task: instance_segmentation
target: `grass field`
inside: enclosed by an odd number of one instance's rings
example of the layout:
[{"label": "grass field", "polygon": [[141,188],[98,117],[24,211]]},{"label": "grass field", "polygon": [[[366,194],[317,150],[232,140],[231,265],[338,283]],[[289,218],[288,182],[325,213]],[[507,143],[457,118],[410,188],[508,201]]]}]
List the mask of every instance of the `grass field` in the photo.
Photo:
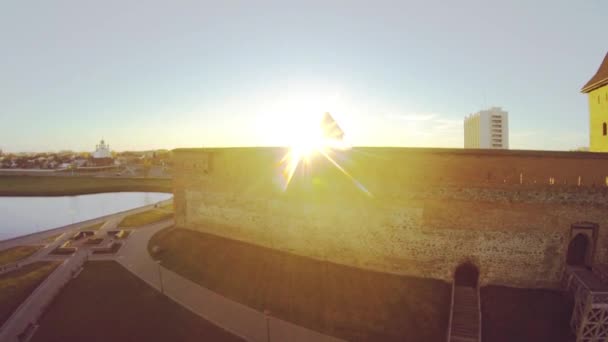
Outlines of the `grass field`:
[{"label": "grass field", "polygon": [[0,275],[0,326],[9,318],[12,313],[29,295],[33,291],[59,264],[59,262],[37,262],[25,266],[17,270]]},{"label": "grass field", "polygon": [[160,231],[152,239],[149,248],[158,244],[161,248],[160,256],[164,266],[222,295],[260,311],[268,309],[272,315],[311,329],[351,341],[445,341],[451,290],[449,284],[441,281],[378,273],[315,260],[198,232],[182,229]]},{"label": "grass field", "polygon": [[173,203],[169,203],[167,204],[161,205],[159,208],[159,209],[167,211],[173,211]]},{"label": "grass field", "polygon": [[160,221],[171,218],[174,216],[172,209],[164,209],[168,206],[164,206],[157,209],[154,209],[135,214],[130,215],[126,217],[120,222],[118,226],[122,228],[133,228]]},{"label": "grass field", "polygon": [[104,342],[111,341],[119,342],[126,341],[219,341],[241,341],[241,340],[195,315],[156,291],[114,261],[95,261],[86,263],[84,270],[76,279],[72,280],[53,302],[40,320],[40,326],[31,341],[60,341],[65,342],[96,341]]},{"label": "grass field", "polygon": [[524,289],[496,286],[489,286],[481,288],[482,322],[483,342],[536,342],[540,341],[563,342],[570,342],[575,340],[574,336],[570,331],[569,321],[573,308],[573,303],[562,293],[557,291],[541,289]]},{"label": "grass field", "polygon": [[135,191],[166,192],[171,192],[171,179],[118,178],[85,177],[77,176],[6,176],[4,175],[0,177],[0,195],[5,196],[54,196],[86,194],[108,192]]},{"label": "grass field", "polygon": [[38,245],[33,246],[29,245],[19,246],[14,247],[4,250],[0,251],[0,265],[10,264],[15,262],[26,258],[38,251],[42,246]]},{"label": "grass field", "polygon": [[85,231],[98,230],[102,227],[105,222],[106,221],[90,225],[80,229],[80,231]]},{"label": "grass field", "polygon": [[48,237],[41,241],[41,243],[45,244],[49,244],[55,241],[58,237],[62,235],[62,233],[58,233]]}]

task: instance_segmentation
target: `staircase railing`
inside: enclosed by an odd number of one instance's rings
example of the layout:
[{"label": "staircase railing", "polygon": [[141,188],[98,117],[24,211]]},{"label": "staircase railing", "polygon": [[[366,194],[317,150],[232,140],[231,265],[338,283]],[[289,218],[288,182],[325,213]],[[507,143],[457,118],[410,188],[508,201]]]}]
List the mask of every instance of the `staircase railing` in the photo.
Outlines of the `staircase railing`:
[{"label": "staircase railing", "polygon": [[452,327],[452,323],[454,308],[454,304],[455,286],[455,282],[453,281],[452,283],[451,294],[450,311],[448,324],[447,331],[447,337],[446,342],[450,342],[451,336]]},{"label": "staircase railing", "polygon": [[574,306],[570,324],[572,330],[577,336],[577,341],[589,341],[604,340],[608,332],[608,326],[606,318],[608,318],[608,287],[601,278],[604,274],[604,270],[597,270],[594,272],[578,267],[567,267],[564,272],[563,283],[564,289],[573,294],[574,300]]},{"label": "staircase railing", "polygon": [[482,322],[481,303],[480,292],[480,288],[479,284],[476,288],[477,295],[478,311],[478,329],[479,327],[478,334],[478,341],[481,342],[482,340]]}]

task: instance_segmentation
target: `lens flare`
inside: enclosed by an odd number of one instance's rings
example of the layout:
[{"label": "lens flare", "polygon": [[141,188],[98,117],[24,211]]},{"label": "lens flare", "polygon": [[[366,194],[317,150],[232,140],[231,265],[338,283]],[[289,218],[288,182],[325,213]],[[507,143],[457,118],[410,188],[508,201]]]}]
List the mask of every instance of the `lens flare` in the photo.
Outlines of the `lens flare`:
[{"label": "lens flare", "polygon": [[312,126],[303,125],[297,134],[294,134],[294,141],[286,154],[281,160],[279,164],[281,168],[282,176],[282,183],[283,191],[286,191],[293,178],[298,166],[303,164],[307,168],[311,167],[313,157],[318,154],[325,158],[344,175],[355,184],[355,186],[368,196],[373,197],[371,192],[342,167],[335,159],[330,156],[330,153],[337,150],[346,150],[351,148],[343,142],[344,133],[329,113],[325,113],[320,122]]}]

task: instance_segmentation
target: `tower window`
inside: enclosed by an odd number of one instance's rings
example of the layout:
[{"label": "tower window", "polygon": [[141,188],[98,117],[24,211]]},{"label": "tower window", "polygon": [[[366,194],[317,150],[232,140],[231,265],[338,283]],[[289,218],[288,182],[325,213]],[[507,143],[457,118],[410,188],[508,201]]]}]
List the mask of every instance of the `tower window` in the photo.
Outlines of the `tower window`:
[{"label": "tower window", "polygon": [[608,125],[605,121],[603,124],[603,136],[607,136],[608,134]]}]

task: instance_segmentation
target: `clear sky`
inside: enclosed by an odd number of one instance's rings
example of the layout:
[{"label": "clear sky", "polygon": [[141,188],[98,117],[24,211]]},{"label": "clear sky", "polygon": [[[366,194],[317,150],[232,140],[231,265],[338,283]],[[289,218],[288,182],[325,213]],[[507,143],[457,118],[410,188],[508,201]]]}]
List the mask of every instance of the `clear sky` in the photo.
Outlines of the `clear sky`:
[{"label": "clear sky", "polygon": [[9,151],[91,150],[103,136],[114,150],[212,146],[257,146],[286,144],[302,116],[329,110],[345,130],[347,139],[355,145],[463,147],[463,116],[486,107],[501,106],[509,112],[511,148],[565,150],[588,145],[588,104],[580,88],[595,72],[608,49],[607,26],[608,0],[462,1],[241,1],[5,1],[0,2],[0,148]]}]

